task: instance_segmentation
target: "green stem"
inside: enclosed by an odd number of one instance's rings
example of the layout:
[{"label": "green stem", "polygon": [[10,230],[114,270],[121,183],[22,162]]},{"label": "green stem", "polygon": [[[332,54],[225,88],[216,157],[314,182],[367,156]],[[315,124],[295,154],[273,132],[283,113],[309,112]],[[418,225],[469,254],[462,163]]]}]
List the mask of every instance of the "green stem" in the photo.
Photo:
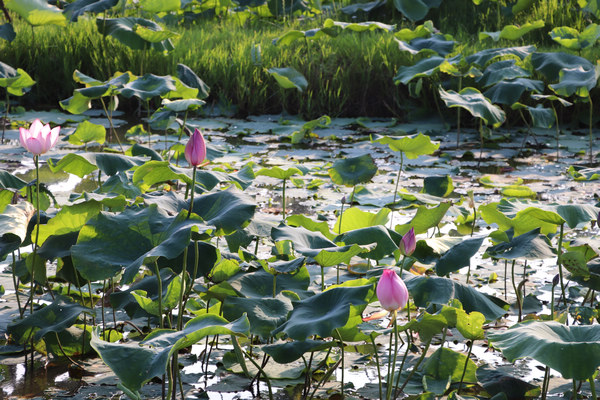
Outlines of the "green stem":
[{"label": "green stem", "polygon": [[[386,390],[386,395],[384,399],[389,400],[391,395],[391,390],[393,386],[391,383],[393,378],[392,377],[393,369],[391,359],[392,361],[392,354],[393,342],[394,334],[390,333],[389,343],[388,348],[388,368],[386,381],[387,385]],[[394,320],[395,322],[395,317]]]},{"label": "green stem", "polygon": [[160,274],[160,270],[157,261],[154,262],[155,268],[155,274],[157,278],[158,290],[158,294],[159,316],[159,326],[162,330],[163,326],[164,328],[163,319],[162,294],[163,293],[162,286],[162,280]]},{"label": "green stem", "polygon": [[593,118],[593,106],[592,99],[589,93],[588,94],[588,99],[590,107],[589,108],[589,159],[590,167],[594,166],[593,165],[593,134],[592,130]]},{"label": "green stem", "polygon": [[4,144],[5,132],[5,125],[8,121],[9,111],[9,96],[8,89],[6,89],[6,96],[5,115],[5,120],[3,124],[1,125],[3,126],[2,137],[1,143]]},{"label": "green stem", "polygon": [[39,230],[41,221],[40,202],[40,193],[39,170],[39,156],[34,154],[34,161],[36,173],[36,217],[37,217],[35,241],[34,244],[32,260],[31,280],[30,293],[30,309],[31,315],[33,312],[34,288],[35,284],[34,273],[35,269],[39,235]]},{"label": "green stem", "polygon": [[548,390],[549,382],[550,367],[546,366],[545,371],[542,388],[541,399],[542,400],[546,400]]},{"label": "green stem", "polygon": [[[460,138],[461,130],[461,107],[457,107],[457,130],[456,149],[460,148],[459,147]],[[459,93],[462,89],[462,76],[460,76],[459,79],[458,91]]]},{"label": "green stem", "polygon": [[344,343],[341,334],[340,334],[338,329],[336,328],[335,330],[339,339],[339,344],[341,352],[341,382],[340,391],[342,399],[344,398],[344,378],[345,358]]},{"label": "green stem", "polygon": [[562,247],[564,232],[564,223],[562,223],[560,228],[557,257],[557,262],[559,269],[560,282],[561,290],[561,298],[563,299],[563,303],[566,307],[566,301],[565,288],[563,278],[562,262],[561,258],[562,254]]},{"label": "green stem", "polygon": [[16,264],[16,260],[14,250],[12,253],[12,276],[15,293],[20,317],[21,318],[23,317],[24,311],[21,307],[20,299],[19,294],[19,285],[18,285],[16,276],[15,272]]},{"label": "green stem", "polygon": [[325,288],[324,277],[324,268],[325,267],[321,266],[321,289],[323,292]]},{"label": "green stem", "polygon": [[522,306],[521,295],[515,282],[515,274],[514,270],[516,260],[512,261],[511,271],[511,275],[512,283],[516,298],[518,309],[519,309],[518,322],[521,322],[522,312]]},{"label": "green stem", "polygon": [[573,392],[571,397],[572,399],[576,399],[578,398],[577,391],[577,383],[576,379],[573,379],[572,382],[572,392]]},{"label": "green stem", "polygon": [[396,380],[395,384],[394,393],[394,399],[396,398],[398,393],[399,393],[399,386],[401,374],[411,346],[412,337],[411,339],[412,334],[407,331],[406,330],[407,339],[406,348],[399,370]]},{"label": "green stem", "polygon": [[378,380],[379,398],[379,399],[383,399],[382,392],[383,394],[382,387],[381,373],[379,357],[378,353],[377,348],[373,334],[371,334],[370,337],[373,346],[376,363]]},{"label": "green stem", "polygon": [[90,308],[92,311],[92,326],[95,326],[95,314],[93,300],[92,296],[91,281],[88,281],[88,292],[90,299]]},{"label": "green stem", "polygon": [[589,382],[591,390],[593,400],[597,400],[597,397],[596,392],[594,379],[593,375],[589,377]]},{"label": "green stem", "polygon": [[195,258],[194,265],[193,274],[191,278],[189,286],[187,286],[184,297],[183,309],[185,309],[190,294],[193,288],[193,285],[197,275],[199,263],[199,255],[198,240],[194,240],[195,254]]},{"label": "green stem", "polygon": [[275,399],[273,397],[272,387],[269,378],[263,368],[251,357],[247,355],[247,359],[252,363],[263,376],[267,385],[269,394],[269,399],[271,400]]},{"label": "green stem", "polygon": [[194,202],[195,186],[195,182],[197,166],[193,166],[192,183],[190,190],[191,189],[190,201],[190,205],[188,210],[187,219],[189,219],[193,209]]},{"label": "green stem", "polygon": [[276,296],[276,286],[277,274],[274,274],[273,277],[273,286],[272,291],[273,289],[272,296],[274,299]]},{"label": "green stem", "polygon": [[559,143],[560,131],[557,113],[553,103],[551,103],[551,105],[555,119],[556,133],[556,162],[560,161],[559,160]]},{"label": "green stem", "polygon": [[474,341],[472,340],[470,341],[468,353],[466,358],[465,363],[463,370],[463,371],[459,385],[457,392],[457,394],[460,394],[462,387],[467,368],[470,357],[472,350]]},{"label": "green stem", "polygon": [[[396,201],[399,183],[403,166],[403,153],[404,152],[400,151],[400,164],[397,175],[396,180],[393,199],[392,206],[393,208],[394,206]],[[393,212],[390,217],[390,229],[394,228],[393,227]]]},{"label": "green stem", "polygon": [[431,343],[432,339],[429,339],[424,350],[423,351],[421,356],[413,368],[405,381],[402,386],[401,388],[400,386],[399,392],[401,392],[406,386],[414,374],[418,369],[420,365],[424,359],[429,348]]},{"label": "green stem", "polygon": [[[395,390],[394,379],[395,365],[396,365],[398,349],[398,333],[397,316],[394,310],[393,317],[393,328],[392,335],[394,338],[394,354],[393,358],[390,363],[391,371],[388,382],[388,389],[386,393],[389,393],[388,398],[389,398]],[[407,346],[409,345],[407,342]]]},{"label": "green stem", "polygon": [[285,220],[286,216],[286,183],[287,179],[285,178],[283,179],[282,196],[282,212],[283,220]]},{"label": "green stem", "polygon": [[178,311],[177,330],[182,330],[183,326],[183,316],[184,312],[183,307],[183,301],[184,293],[186,286],[187,266],[188,246],[186,246],[183,253],[183,260],[181,280],[182,280],[180,294],[178,304]]},{"label": "green stem", "polygon": [[121,143],[119,138],[115,131],[112,119],[112,111],[110,115],[109,114],[106,105],[102,97],[100,97],[100,100],[103,107],[103,109],[109,121],[110,131],[109,129],[111,139],[114,132],[115,137],[120,148],[122,153],[124,153],[124,150]]}]

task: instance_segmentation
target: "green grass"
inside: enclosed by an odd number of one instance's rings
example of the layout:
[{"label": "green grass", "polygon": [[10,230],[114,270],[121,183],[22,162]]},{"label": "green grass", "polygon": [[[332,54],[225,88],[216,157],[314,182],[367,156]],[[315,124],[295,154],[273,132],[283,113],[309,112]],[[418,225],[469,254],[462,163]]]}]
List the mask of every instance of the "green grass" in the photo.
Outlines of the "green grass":
[{"label": "green grass", "polygon": [[[287,112],[313,118],[326,114],[333,116],[394,116],[405,119],[416,103],[434,106],[430,91],[426,91],[420,100],[411,99],[405,86],[394,86],[392,79],[400,65],[410,65],[417,60],[399,51],[392,35],[383,31],[359,33],[345,32],[334,38],[325,37],[317,41],[298,41],[289,46],[274,46],[273,40],[291,29],[305,30],[322,26],[322,18],[280,21],[265,18],[245,21],[242,25],[235,17],[201,20],[194,25],[170,28],[181,33],[173,52],[164,55],[155,51],[133,51],[112,38],[99,35],[94,19],[82,19],[65,27],[40,27],[33,29],[17,18],[15,22],[17,37],[11,44],[0,40],[0,61],[25,70],[37,81],[31,92],[18,101],[27,108],[58,108],[58,101],[71,96],[76,85],[71,77],[75,68],[102,81],[118,71],[128,70],[136,74],[149,73],[160,75],[175,74],[177,63],[183,63],[193,69],[211,88],[210,102],[236,105],[239,115]],[[540,50],[562,50],[549,39],[547,33],[552,27],[567,24],[580,29],[588,23],[583,14],[561,0],[543,0],[526,13],[508,18],[498,14],[495,2],[477,6],[470,0],[444,0],[440,8],[432,10],[429,16],[443,33],[451,33],[460,44],[456,50],[468,55],[484,48],[533,44],[541,45]],[[546,29],[531,33],[516,42],[478,42],[476,33],[481,30],[493,31],[507,23],[518,23],[543,18],[547,24]],[[273,67],[293,67],[303,73],[309,82],[308,89],[303,93],[293,90],[282,91],[265,69]],[[381,11],[380,21],[394,24],[400,17],[399,13],[392,13],[390,4]],[[250,50],[257,45],[261,48],[262,66],[253,65]],[[600,49],[596,47],[581,54],[594,61],[600,56]],[[124,101],[120,107],[126,109],[138,103]],[[399,27],[416,25],[404,22]]]}]

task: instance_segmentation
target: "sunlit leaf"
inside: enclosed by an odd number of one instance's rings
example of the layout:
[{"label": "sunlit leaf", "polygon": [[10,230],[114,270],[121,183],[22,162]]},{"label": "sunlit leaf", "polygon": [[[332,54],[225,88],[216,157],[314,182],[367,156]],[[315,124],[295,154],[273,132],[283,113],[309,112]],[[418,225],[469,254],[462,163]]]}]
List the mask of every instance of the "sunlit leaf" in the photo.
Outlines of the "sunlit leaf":
[{"label": "sunlit leaf", "polygon": [[497,127],[501,125],[505,121],[506,117],[505,113],[498,107],[494,105],[476,89],[471,87],[464,88],[458,93],[452,90],[446,91],[440,87],[439,89],[440,97],[448,107],[458,107],[463,108],[470,112],[473,116],[480,118],[487,124]]}]

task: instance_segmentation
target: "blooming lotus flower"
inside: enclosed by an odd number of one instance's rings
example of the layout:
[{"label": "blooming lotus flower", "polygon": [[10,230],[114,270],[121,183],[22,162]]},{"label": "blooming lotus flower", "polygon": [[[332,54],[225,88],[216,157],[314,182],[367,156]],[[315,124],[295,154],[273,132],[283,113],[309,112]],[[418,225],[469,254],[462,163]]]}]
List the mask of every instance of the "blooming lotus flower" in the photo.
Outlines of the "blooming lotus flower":
[{"label": "blooming lotus flower", "polygon": [[401,253],[405,256],[410,256],[415,251],[416,247],[416,241],[414,229],[415,228],[411,228],[402,238],[399,245],[399,249]]},{"label": "blooming lotus flower", "polygon": [[187,143],[185,147],[185,157],[188,162],[191,166],[197,166],[201,164],[206,158],[206,144],[202,132],[196,128],[194,132]]},{"label": "blooming lotus flower", "polygon": [[38,156],[45,153],[53,147],[57,142],[60,129],[60,125],[50,130],[49,124],[43,125],[38,118],[31,125],[29,129],[19,128],[20,136],[20,142],[23,148],[32,153],[33,155]]},{"label": "blooming lotus flower", "polygon": [[383,309],[392,312],[404,308],[408,301],[409,295],[406,285],[400,277],[391,269],[386,269],[381,276],[377,285],[376,292],[379,301]]}]

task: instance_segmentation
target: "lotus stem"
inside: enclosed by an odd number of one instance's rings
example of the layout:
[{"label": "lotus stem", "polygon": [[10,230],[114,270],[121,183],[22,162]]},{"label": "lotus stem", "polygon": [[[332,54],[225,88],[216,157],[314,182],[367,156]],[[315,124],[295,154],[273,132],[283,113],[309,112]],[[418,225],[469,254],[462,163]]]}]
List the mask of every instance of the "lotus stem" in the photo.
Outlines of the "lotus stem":
[{"label": "lotus stem", "polygon": [[162,280],[160,274],[160,270],[157,262],[156,259],[154,263],[155,267],[155,274],[157,278],[158,292],[159,315],[159,326],[162,330],[163,326],[164,328],[163,319],[162,294],[163,293],[162,286]]},{"label": "lotus stem", "polygon": [[560,131],[558,117],[556,110],[553,103],[551,103],[551,108],[552,108],[555,119],[556,133],[556,160],[558,163],[559,159],[559,141]]},{"label": "lotus stem", "polygon": [[[456,147],[457,151],[459,148],[460,137],[461,131],[461,107],[457,107],[457,130]],[[459,76],[459,80],[458,91],[459,93],[462,89],[462,76]]]},{"label": "lotus stem", "polygon": [[193,285],[196,278],[198,269],[199,261],[199,254],[198,241],[194,240],[195,259],[194,264],[193,275],[190,280],[190,282],[185,291],[184,303],[183,304],[183,309],[185,309],[190,294],[193,288]]},{"label": "lotus stem", "polygon": [[184,315],[183,302],[184,294],[186,286],[187,264],[188,246],[186,246],[183,253],[183,259],[181,277],[181,287],[178,305],[178,311],[177,330],[182,330],[183,326],[183,313]]},{"label": "lotus stem", "polygon": [[273,286],[272,291],[273,289],[272,296],[274,298],[275,298],[277,293],[276,289],[277,273],[273,274]]},{"label": "lotus stem", "polygon": [[542,388],[541,399],[542,400],[546,400],[548,390],[550,375],[550,367],[546,366],[545,371]]},{"label": "lotus stem", "polygon": [[589,159],[590,167],[594,166],[593,159],[593,134],[592,130],[593,118],[593,104],[592,99],[590,94],[588,92],[589,110]]},{"label": "lotus stem", "polygon": [[196,174],[197,166],[194,165],[193,167],[192,180],[192,184],[190,188],[191,189],[190,202],[188,213],[186,218],[189,219],[193,209],[194,202],[195,186]]},{"label": "lotus stem", "polygon": [[121,153],[125,153],[119,138],[115,131],[112,119],[112,113],[111,111],[110,116],[103,98],[101,96],[100,99],[104,112],[108,119],[110,128],[109,131],[109,139],[113,138],[112,137],[113,132],[114,133],[117,140],[117,142],[121,150]]},{"label": "lotus stem", "polygon": [[578,393],[577,387],[577,383],[576,379],[573,379],[572,382],[572,394],[571,398],[576,400],[578,398],[577,391]]},{"label": "lotus stem", "polygon": [[90,310],[91,308],[93,312],[92,315],[92,326],[95,326],[95,314],[93,300],[92,294],[91,281],[88,281],[88,291],[90,299]]},{"label": "lotus stem", "polygon": [[286,216],[286,183],[287,179],[285,178],[283,179],[282,194],[282,212],[283,220],[285,220]]},{"label": "lotus stem", "polygon": [[457,392],[457,394],[460,394],[462,387],[464,379],[468,365],[468,361],[470,360],[470,357],[472,350],[474,342],[472,339],[469,344],[469,346],[468,353],[466,358],[465,363],[461,377],[461,378]]},{"label": "lotus stem", "polygon": [[563,303],[566,307],[566,301],[565,288],[563,278],[563,274],[561,257],[562,253],[562,246],[564,234],[564,223],[560,225],[560,230],[558,243],[557,262],[559,269],[560,282],[561,290],[561,298],[563,299]]},{"label": "lotus stem", "polygon": [[521,322],[522,312],[522,305],[520,289],[517,286],[515,282],[515,264],[516,260],[513,260],[512,263],[511,269],[511,273],[512,283],[516,298],[518,308],[519,312],[518,318],[518,322]]},{"label": "lotus stem", "polygon": [[597,400],[596,390],[595,387],[594,377],[593,375],[588,378],[589,382],[593,400]]},{"label": "lotus stem", "polygon": [[37,220],[36,227],[36,232],[33,250],[32,263],[31,277],[30,294],[30,313],[33,314],[34,289],[35,283],[35,276],[34,278],[37,251],[38,247],[39,231],[41,221],[40,202],[40,198],[39,167],[39,155],[34,155],[34,161],[36,173],[36,216]]},{"label": "lotus stem", "polygon": [[323,291],[325,289],[324,272],[324,268],[325,267],[321,266],[321,290]]},{"label": "lotus stem", "polygon": [[[403,153],[404,152],[400,151],[400,164],[397,175],[396,180],[393,199],[392,206],[393,208],[397,200],[396,199],[398,190],[399,182],[403,166]],[[390,229],[393,229],[393,211],[390,217]]]},{"label": "lotus stem", "polygon": [[9,97],[8,88],[6,88],[6,95],[5,114],[5,120],[2,125],[3,126],[1,143],[4,144],[5,133],[6,123],[8,122],[9,110]]},{"label": "lotus stem", "polygon": [[18,285],[15,271],[16,267],[16,260],[14,250],[12,253],[12,276],[15,293],[19,312],[20,317],[22,318],[23,316],[24,311],[21,306],[19,294],[19,285]]},{"label": "lotus stem", "polygon": [[338,329],[336,328],[335,330],[339,339],[339,344],[341,352],[341,384],[340,389],[341,397],[344,398],[344,376],[345,358],[344,343],[341,334],[340,334]]},{"label": "lotus stem", "polygon": [[413,368],[405,381],[399,390],[401,392],[406,386],[414,374],[418,369],[420,365],[424,359],[429,348],[431,343],[432,339],[429,339],[423,351],[421,356]]},{"label": "lotus stem", "polygon": [[332,374],[337,368],[341,362],[341,358],[330,368],[329,369],[313,390],[310,397],[309,396],[309,400],[313,399],[318,389],[323,383],[327,381]]},{"label": "lotus stem", "polygon": [[508,266],[508,261],[506,258],[504,261],[504,297],[506,301],[507,299],[507,284]]},{"label": "lotus stem", "polygon": [[406,345],[406,349],[404,354],[403,357],[396,380],[394,390],[394,394],[393,399],[395,400],[396,399],[399,392],[399,386],[401,374],[410,349],[412,340],[411,336],[413,336],[408,332],[410,331],[406,331],[407,339]]},{"label": "lotus stem", "polygon": [[376,359],[376,364],[377,370],[378,380],[379,398],[382,399],[383,397],[381,374],[380,364],[379,359],[377,348],[373,334],[371,332],[370,337],[373,346],[375,359]]},{"label": "lotus stem", "polygon": [[256,363],[252,357],[247,357],[248,359],[257,369],[263,376],[267,385],[269,394],[269,400],[273,400],[273,395],[272,388],[269,377],[268,377],[266,373],[262,367]]}]

